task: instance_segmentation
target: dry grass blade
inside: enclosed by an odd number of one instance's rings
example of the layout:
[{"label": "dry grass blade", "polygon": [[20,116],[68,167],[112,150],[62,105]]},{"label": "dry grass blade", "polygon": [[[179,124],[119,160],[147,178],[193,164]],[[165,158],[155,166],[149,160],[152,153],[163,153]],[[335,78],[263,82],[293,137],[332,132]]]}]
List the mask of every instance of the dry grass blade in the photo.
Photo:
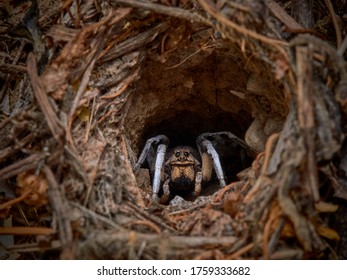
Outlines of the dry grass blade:
[{"label": "dry grass blade", "polygon": [[48,96],[45,90],[40,78],[37,73],[37,71],[35,55],[31,53],[28,58],[28,73],[30,77],[34,93],[43,113],[44,113],[48,126],[50,129],[54,138],[55,138],[58,143],[62,143],[62,138],[64,134],[64,131],[60,125],[58,118],[53,108],[48,99]]}]

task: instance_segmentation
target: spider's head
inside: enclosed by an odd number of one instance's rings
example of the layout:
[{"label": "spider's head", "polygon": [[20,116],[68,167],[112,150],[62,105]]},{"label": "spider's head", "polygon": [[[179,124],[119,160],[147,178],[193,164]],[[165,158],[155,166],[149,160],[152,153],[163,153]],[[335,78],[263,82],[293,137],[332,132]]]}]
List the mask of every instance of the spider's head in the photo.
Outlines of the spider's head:
[{"label": "spider's head", "polygon": [[192,153],[190,148],[186,147],[179,147],[174,150],[172,155],[170,159],[170,165],[173,166],[185,166],[194,165],[195,163],[195,158]]}]

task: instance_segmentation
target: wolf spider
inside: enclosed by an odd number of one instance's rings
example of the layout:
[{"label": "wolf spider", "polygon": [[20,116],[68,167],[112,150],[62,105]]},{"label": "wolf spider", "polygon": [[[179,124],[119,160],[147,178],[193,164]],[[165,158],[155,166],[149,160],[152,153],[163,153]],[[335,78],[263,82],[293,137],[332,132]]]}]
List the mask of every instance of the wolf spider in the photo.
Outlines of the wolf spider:
[{"label": "wolf spider", "polygon": [[[192,192],[195,197],[199,195],[201,191],[201,185],[211,180],[214,169],[218,179],[220,187],[226,186],[226,180],[220,158],[230,153],[237,154],[241,161],[242,166],[246,168],[246,159],[254,156],[254,152],[250,148],[245,142],[230,132],[224,130],[223,132],[207,133],[203,133],[196,138],[197,149],[189,146],[179,146],[170,150],[167,152],[169,141],[168,137],[164,135],[159,135],[148,139],[134,168],[136,174],[146,159],[152,176],[152,202],[164,204],[169,200],[170,192]],[[163,194],[159,200],[159,193],[161,186]]]}]

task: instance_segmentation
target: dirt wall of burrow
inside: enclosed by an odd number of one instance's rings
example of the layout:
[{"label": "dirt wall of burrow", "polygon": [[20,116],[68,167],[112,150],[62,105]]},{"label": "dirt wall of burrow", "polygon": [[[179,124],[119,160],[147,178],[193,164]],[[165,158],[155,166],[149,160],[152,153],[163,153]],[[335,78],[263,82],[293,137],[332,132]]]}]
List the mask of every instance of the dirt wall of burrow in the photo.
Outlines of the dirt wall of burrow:
[{"label": "dirt wall of burrow", "polygon": [[164,134],[169,137],[171,146],[182,145],[195,145],[195,140],[198,135],[204,132],[230,131],[246,141],[255,150],[260,151],[264,148],[267,137],[281,129],[287,110],[284,88],[274,79],[272,68],[262,61],[246,57],[236,46],[232,47],[229,45],[226,52],[220,49],[213,49],[206,52],[198,52],[194,56],[184,60],[184,50],[176,50],[165,62],[149,57],[142,63],[140,78],[135,85],[131,96],[128,102],[127,112],[125,116],[125,134],[134,153],[138,154],[147,139],[159,134]]}]

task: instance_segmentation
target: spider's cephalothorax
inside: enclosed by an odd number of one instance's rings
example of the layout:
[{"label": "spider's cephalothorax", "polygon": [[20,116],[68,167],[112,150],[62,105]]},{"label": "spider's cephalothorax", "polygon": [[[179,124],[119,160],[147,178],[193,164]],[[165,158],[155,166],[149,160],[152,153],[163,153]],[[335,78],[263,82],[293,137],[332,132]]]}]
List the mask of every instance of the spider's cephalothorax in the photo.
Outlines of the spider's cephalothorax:
[{"label": "spider's cephalothorax", "polygon": [[173,150],[172,154],[166,162],[165,165],[167,169],[166,171],[169,175],[171,179],[172,185],[176,185],[176,189],[182,189],[184,190],[190,187],[194,182],[195,178],[195,174],[201,170],[201,166],[199,161],[195,158],[193,154],[194,152],[192,148],[188,147],[178,147]]},{"label": "spider's cephalothorax", "polygon": [[200,195],[202,182],[206,182],[210,180],[212,176],[212,170],[214,169],[219,181],[221,188],[226,185],[223,169],[220,160],[220,156],[217,152],[216,148],[217,146],[233,150],[240,154],[241,161],[247,155],[254,155],[252,150],[247,146],[245,142],[230,132],[218,132],[214,133],[205,133],[200,135],[197,139],[197,144],[198,150],[187,146],[179,146],[166,153],[169,140],[165,135],[161,135],[148,139],[144,148],[134,168],[134,172],[137,172],[146,159],[150,168],[153,179],[152,185],[153,193],[152,199],[154,203],[159,202],[158,194],[162,186],[163,194],[160,199],[160,203],[164,203],[168,200],[171,191],[177,192],[182,191],[191,192],[196,196]]}]

